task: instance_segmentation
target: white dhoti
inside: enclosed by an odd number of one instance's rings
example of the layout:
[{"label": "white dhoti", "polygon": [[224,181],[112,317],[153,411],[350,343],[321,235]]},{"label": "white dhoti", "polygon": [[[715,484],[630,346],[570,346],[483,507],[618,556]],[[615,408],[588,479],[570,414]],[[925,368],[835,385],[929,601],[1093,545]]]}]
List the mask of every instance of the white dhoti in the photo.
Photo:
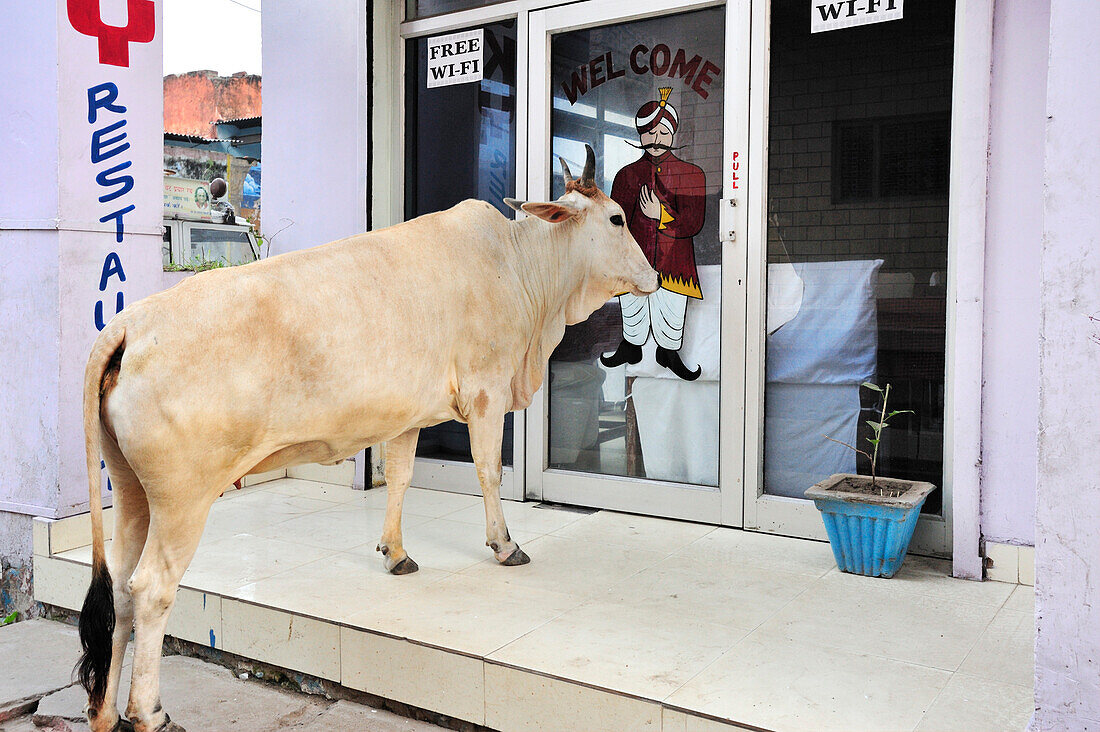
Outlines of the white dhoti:
[{"label": "white dhoti", "polygon": [[650,295],[641,297],[626,292],[618,297],[622,313],[624,339],[629,343],[640,346],[646,342],[651,331],[657,345],[667,350],[676,351],[680,349],[682,344],[687,300],[688,296],[660,289]]}]

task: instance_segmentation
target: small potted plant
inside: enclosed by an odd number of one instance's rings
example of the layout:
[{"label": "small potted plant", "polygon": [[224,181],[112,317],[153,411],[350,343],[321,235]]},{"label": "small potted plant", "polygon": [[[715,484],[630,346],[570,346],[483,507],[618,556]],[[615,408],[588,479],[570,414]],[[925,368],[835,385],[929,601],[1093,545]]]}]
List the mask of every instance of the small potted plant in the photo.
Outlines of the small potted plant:
[{"label": "small potted plant", "polygon": [[869,458],[871,475],[835,474],[807,489],[805,496],[813,500],[821,513],[838,568],[843,571],[868,576],[891,577],[900,569],[915,529],[922,505],[935,486],[928,482],[879,477],[876,473],[879,444],[890,419],[913,410],[886,411],[891,387],[887,383],[885,390],[869,382],[861,385],[879,393],[883,399],[879,421],[866,421],[875,435],[866,439],[873,449],[869,452],[827,436],[825,437]]}]

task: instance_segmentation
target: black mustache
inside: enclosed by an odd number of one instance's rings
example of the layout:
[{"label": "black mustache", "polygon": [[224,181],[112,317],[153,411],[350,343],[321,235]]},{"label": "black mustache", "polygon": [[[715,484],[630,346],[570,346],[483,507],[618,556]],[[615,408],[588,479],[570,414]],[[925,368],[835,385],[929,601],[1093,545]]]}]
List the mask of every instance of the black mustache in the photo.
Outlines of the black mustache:
[{"label": "black mustache", "polygon": [[626,144],[641,150],[664,152],[675,150],[682,149],[682,146],[671,146],[658,143],[653,143],[642,145],[625,140]]}]

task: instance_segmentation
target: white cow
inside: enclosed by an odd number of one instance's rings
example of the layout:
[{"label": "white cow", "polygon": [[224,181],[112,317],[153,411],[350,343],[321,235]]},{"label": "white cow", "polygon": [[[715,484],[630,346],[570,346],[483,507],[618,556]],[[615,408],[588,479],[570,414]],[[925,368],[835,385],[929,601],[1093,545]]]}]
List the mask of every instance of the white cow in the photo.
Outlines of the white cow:
[{"label": "white cow", "polygon": [[[93,534],[93,577],[79,622],[84,653],[78,668],[89,697],[88,718],[94,732],[178,730],[159,703],[159,662],[164,631],[179,582],[196,549],[210,506],[225,488],[244,475],[307,462],[334,463],[379,442],[387,442],[388,506],[380,546],[387,570],[400,575],[418,569],[403,547],[400,522],[403,496],[410,481],[419,429],[453,419],[467,423],[487,516],[487,543],[502,565],[523,564],[530,560],[508,534],[499,496],[504,414],[528,407],[566,325],[582,321],[618,292],[651,293],[658,287],[657,275],[624,224],[624,210],[596,188],[591,147],[583,175],[574,181],[562,160],[567,193],[555,202],[506,202],[531,216],[512,222],[485,202],[467,200],[450,209],[385,229],[240,267],[206,272],[132,305],[112,319],[93,346],[85,374],[84,413]],[[100,452],[114,485],[115,529],[109,566],[105,559],[100,480]],[[115,708],[121,667],[132,624],[135,629],[133,677],[125,720]]]}]

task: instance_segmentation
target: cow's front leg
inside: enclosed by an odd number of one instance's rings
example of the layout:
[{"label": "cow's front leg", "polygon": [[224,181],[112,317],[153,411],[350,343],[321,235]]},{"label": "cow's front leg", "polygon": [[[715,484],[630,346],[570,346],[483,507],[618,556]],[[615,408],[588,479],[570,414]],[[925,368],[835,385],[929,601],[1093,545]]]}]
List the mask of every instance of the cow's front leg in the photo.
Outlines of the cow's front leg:
[{"label": "cow's front leg", "polygon": [[486,515],[486,525],[487,545],[492,549],[497,560],[507,566],[527,564],[531,560],[510,536],[505,521],[499,492],[502,473],[501,454],[505,411],[501,405],[494,409],[485,391],[481,391],[474,401],[473,412],[468,419],[471,442],[471,450],[482,491]]},{"label": "cow's front leg", "polygon": [[388,441],[386,451],[386,461],[385,474],[387,486],[387,505],[382,538],[377,548],[384,556],[386,569],[396,575],[409,574],[418,570],[418,566],[405,552],[402,542],[401,522],[403,499],[411,480],[419,429],[412,429]]}]

